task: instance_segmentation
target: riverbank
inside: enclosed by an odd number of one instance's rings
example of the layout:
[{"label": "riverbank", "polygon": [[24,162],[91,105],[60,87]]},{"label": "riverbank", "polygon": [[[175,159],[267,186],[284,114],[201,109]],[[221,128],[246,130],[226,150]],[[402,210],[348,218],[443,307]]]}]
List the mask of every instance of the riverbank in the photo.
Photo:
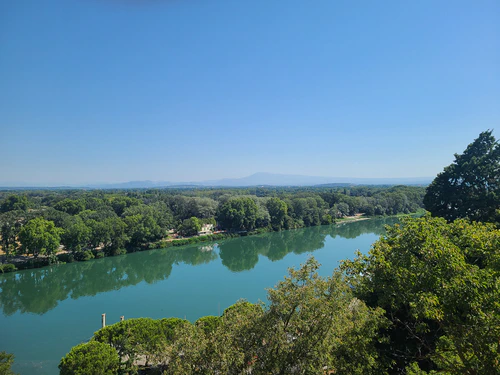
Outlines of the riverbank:
[{"label": "riverbank", "polygon": [[340,224],[344,223],[360,221],[364,220],[368,220],[371,218],[363,215],[365,214],[355,214],[357,215],[350,216],[346,216],[342,218],[336,219],[335,223],[333,224]]},{"label": "riverbank", "polygon": [[[107,253],[102,250],[89,250],[79,253],[70,253],[66,251],[62,251],[52,257],[42,256],[35,258],[24,255],[17,256],[10,259],[9,263],[2,263],[5,261],[4,256],[0,258],[0,274],[10,272],[14,272],[20,270],[41,268],[56,264],[60,264],[89,261],[93,259],[98,259],[106,257],[122,255],[136,252],[182,246],[205,242],[216,241],[227,239],[273,232],[272,228],[260,228],[253,231],[229,232],[225,232],[196,236],[185,238],[166,238],[156,242],[150,243],[141,248],[119,249],[111,253]],[[340,225],[373,219],[380,218],[401,217],[413,215],[421,215],[426,212],[424,210],[409,214],[405,214],[377,217],[370,217],[359,214],[338,219],[331,225]]]},{"label": "riverbank", "polygon": [[112,254],[107,254],[102,250],[88,250],[81,253],[84,255],[79,258],[75,258],[75,254],[64,251],[60,252],[53,257],[45,256],[40,256],[37,258],[29,257],[24,255],[11,258],[9,263],[0,264],[0,273],[12,272],[20,270],[40,268],[56,264],[61,264],[87,261],[106,257],[122,255],[139,251],[151,250],[190,245],[202,242],[214,241],[237,237],[243,234],[231,233],[214,233],[216,234],[205,235],[179,239],[165,239],[149,244],[143,248],[119,249]]}]

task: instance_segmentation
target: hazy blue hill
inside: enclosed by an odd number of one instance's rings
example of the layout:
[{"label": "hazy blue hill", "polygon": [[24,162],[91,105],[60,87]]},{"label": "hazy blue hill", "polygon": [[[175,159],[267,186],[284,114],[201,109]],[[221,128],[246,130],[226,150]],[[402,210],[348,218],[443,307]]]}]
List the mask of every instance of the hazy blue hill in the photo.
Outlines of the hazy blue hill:
[{"label": "hazy blue hill", "polygon": [[246,177],[238,178],[232,178],[194,182],[150,181],[152,180],[121,182],[123,183],[105,183],[74,186],[52,185],[32,185],[28,184],[22,185],[5,184],[1,189],[44,188],[79,188],[102,189],[128,189],[151,188],[174,187],[201,187],[205,186],[218,187],[272,186],[314,186],[331,187],[349,185],[428,185],[433,179],[429,177],[403,178],[363,178],[341,177],[327,177],[281,174],[259,172]]}]

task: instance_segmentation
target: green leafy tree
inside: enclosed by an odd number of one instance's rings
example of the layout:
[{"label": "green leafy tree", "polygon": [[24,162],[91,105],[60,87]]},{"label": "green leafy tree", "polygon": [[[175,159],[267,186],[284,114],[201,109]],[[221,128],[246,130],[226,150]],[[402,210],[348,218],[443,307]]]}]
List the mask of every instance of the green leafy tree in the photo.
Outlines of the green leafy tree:
[{"label": "green leafy tree", "polygon": [[222,373],[227,374],[241,374],[250,369],[255,358],[256,349],[259,340],[256,334],[260,331],[257,331],[258,325],[263,316],[264,312],[262,305],[258,304],[254,304],[241,300],[235,304],[227,308],[219,318],[215,330],[206,333],[207,342],[198,366],[202,369],[203,373],[208,374]]},{"label": "green leafy tree", "polygon": [[184,321],[173,330],[171,339],[170,339],[162,352],[164,357],[162,362],[166,364],[162,366],[165,375],[188,375],[200,373],[200,363],[205,360],[205,350],[207,343],[206,337],[202,329],[186,321]]},{"label": "green leafy tree", "polygon": [[70,220],[61,237],[61,241],[64,246],[69,250],[75,252],[79,252],[88,246],[92,232],[90,228],[86,225],[80,217],[76,216]]},{"label": "green leafy tree", "polygon": [[403,373],[407,367],[414,371],[436,371],[447,374],[495,374],[500,373],[500,269],[500,232],[493,225],[459,220],[449,224],[443,219],[427,216],[417,219],[406,218],[403,223],[389,228],[386,235],[376,242],[368,256],[359,255],[355,261],[346,261],[343,266],[357,295],[369,305],[383,308],[392,326],[380,333],[390,338],[387,344],[380,346],[382,361],[391,365],[391,373],[398,374]]},{"label": "green leafy tree", "polygon": [[134,247],[138,247],[142,245],[159,239],[162,237],[163,231],[156,221],[152,214],[137,214],[135,215],[127,216],[123,219],[127,227],[126,231],[130,241],[130,245]]},{"label": "green leafy tree", "polygon": [[284,228],[285,222],[285,218],[288,212],[288,208],[285,202],[278,198],[270,198],[267,203],[267,208],[269,212],[271,219],[271,224],[274,230],[280,230]]},{"label": "green leafy tree", "polygon": [[139,205],[139,201],[137,199],[124,196],[116,196],[118,197],[113,197],[111,201],[111,205],[113,209],[118,216],[120,216],[124,213],[125,209],[135,205]]},{"label": "green leafy tree", "polygon": [[339,202],[335,207],[336,209],[334,215],[338,218],[349,215],[350,209],[349,205],[348,204],[344,202]]},{"label": "green leafy tree", "polygon": [[199,318],[194,324],[202,328],[204,332],[208,335],[214,332],[219,325],[220,323],[221,318],[217,316],[206,316]]},{"label": "green leafy tree", "polygon": [[26,211],[30,206],[30,203],[28,199],[25,195],[11,195],[4,199],[4,200],[0,206],[0,212],[4,213],[6,212],[18,210]]},{"label": "green leafy tree", "polygon": [[105,252],[112,255],[118,250],[123,249],[129,239],[126,232],[127,226],[123,220],[118,217],[111,217],[105,219],[102,221],[93,220],[93,219],[87,221],[86,223],[91,229],[90,244],[95,248],[102,247]]},{"label": "green leafy tree", "polygon": [[257,205],[253,199],[248,197],[244,197],[240,198],[232,198],[220,206],[217,215],[217,219],[222,226],[227,229],[238,230],[251,230],[255,228],[255,224],[257,217],[258,208]]},{"label": "green leafy tree", "polygon": [[21,211],[10,211],[1,215],[0,216],[0,227],[1,243],[2,247],[6,254],[7,260],[12,256],[10,255],[15,254],[17,248],[16,239],[18,235],[24,221],[24,215],[19,215]]},{"label": "green leafy tree", "polygon": [[383,323],[382,310],[368,308],[364,303],[353,296],[350,286],[343,280],[343,276],[337,272],[330,278],[321,278],[317,272],[319,265],[314,258],[310,258],[299,270],[289,269],[289,275],[274,288],[268,291],[269,307],[259,325],[262,335],[259,339],[263,343],[256,348],[257,359],[255,365],[259,374],[288,374],[292,373],[311,374],[321,374],[325,369],[333,373],[356,374],[382,374],[383,370],[377,360],[377,352],[375,347],[377,331]]},{"label": "green leafy tree", "polygon": [[165,361],[165,352],[167,345],[173,341],[175,337],[175,331],[179,326],[190,323],[182,319],[174,318],[155,320],[148,318],[140,318],[136,319],[129,319],[106,327],[101,329],[94,334],[94,340],[108,345],[118,352],[119,357],[122,359],[123,365],[126,369],[133,369],[135,359],[139,356],[145,359],[147,363],[161,363]]},{"label": "green leafy tree", "polygon": [[75,215],[79,213],[84,210],[85,210],[85,203],[84,201],[80,199],[74,200],[75,199],[66,198],[54,205],[54,208],[60,211],[66,212],[67,213],[71,215]]},{"label": "green leafy tree", "polygon": [[184,220],[180,226],[179,225],[178,232],[183,236],[192,236],[197,234],[201,229],[201,223],[199,219],[195,217],[190,217],[192,218],[186,219]]},{"label": "green leafy tree", "polygon": [[481,133],[477,139],[467,147],[463,154],[455,154],[455,161],[444,169],[434,180],[427,189],[424,199],[425,208],[436,216],[443,217],[449,221],[459,218],[468,218],[472,220],[494,222],[497,218],[497,211],[500,207],[500,146],[490,130]]},{"label": "green leafy tree", "polygon": [[81,344],[74,347],[71,350],[65,357],[63,357],[59,365],[60,373],[62,375],[115,375],[118,373],[120,361],[116,350],[106,344],[95,341],[90,341],[87,343]]},{"label": "green leafy tree", "polygon": [[60,236],[63,231],[61,228],[57,228],[52,221],[48,221],[38,216],[37,218],[30,220],[27,224],[23,226],[19,233],[19,238],[22,248],[25,253],[32,254],[36,257],[40,255],[50,255],[56,252],[60,244]]}]

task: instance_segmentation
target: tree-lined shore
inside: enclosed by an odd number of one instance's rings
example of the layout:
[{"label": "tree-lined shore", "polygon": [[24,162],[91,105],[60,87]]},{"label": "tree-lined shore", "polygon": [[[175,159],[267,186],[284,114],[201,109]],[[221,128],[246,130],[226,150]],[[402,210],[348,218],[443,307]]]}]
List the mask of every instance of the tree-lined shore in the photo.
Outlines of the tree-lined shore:
[{"label": "tree-lined shore", "polygon": [[16,262],[17,267],[37,267],[59,261],[83,261],[98,257],[117,255],[135,251],[181,245],[203,241],[220,239],[233,235],[307,227],[333,223],[337,220],[354,215],[381,216],[412,213],[423,207],[424,188],[407,186],[346,186],[333,188],[320,187],[314,188],[215,188],[183,189],[121,190],[76,190],[0,192],[0,241],[5,263],[1,268],[3,272],[14,270],[15,265],[8,265],[14,256],[23,256],[24,263]]}]

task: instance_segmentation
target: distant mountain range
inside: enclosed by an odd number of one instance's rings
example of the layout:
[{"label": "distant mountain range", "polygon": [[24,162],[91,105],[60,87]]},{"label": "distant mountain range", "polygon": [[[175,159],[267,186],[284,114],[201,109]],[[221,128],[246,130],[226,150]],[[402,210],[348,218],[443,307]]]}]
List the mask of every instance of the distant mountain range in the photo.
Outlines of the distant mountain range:
[{"label": "distant mountain range", "polygon": [[186,182],[152,181],[148,180],[142,181],[132,181],[120,183],[96,184],[72,186],[57,186],[20,184],[17,186],[3,187],[8,189],[21,188],[79,188],[102,189],[128,189],[151,188],[174,187],[236,187],[259,186],[332,186],[355,185],[427,185],[434,179],[430,177],[402,178],[376,178],[326,177],[265,173],[260,172],[243,178],[232,178],[216,180],[210,180],[198,182]]}]

